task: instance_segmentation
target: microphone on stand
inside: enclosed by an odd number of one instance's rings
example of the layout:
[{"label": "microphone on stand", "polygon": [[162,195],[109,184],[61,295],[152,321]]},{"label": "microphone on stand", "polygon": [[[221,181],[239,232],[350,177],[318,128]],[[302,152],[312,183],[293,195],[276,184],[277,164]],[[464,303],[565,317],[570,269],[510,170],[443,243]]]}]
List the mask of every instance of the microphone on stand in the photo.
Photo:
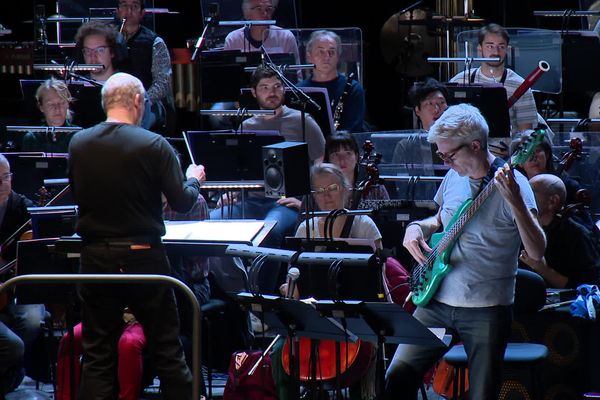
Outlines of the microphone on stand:
[{"label": "microphone on stand", "polygon": [[300,276],[300,272],[298,268],[296,267],[292,267],[288,269],[287,280],[287,285],[286,298],[292,298],[295,288],[296,281],[299,277]]}]

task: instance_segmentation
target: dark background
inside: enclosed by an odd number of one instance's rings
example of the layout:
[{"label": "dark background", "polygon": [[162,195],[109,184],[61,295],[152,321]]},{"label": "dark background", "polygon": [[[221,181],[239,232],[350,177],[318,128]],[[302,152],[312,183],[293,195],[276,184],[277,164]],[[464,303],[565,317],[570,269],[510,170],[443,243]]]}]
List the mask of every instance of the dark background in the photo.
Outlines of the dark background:
[{"label": "dark background", "polygon": [[[414,2],[410,1],[389,1],[379,0],[368,2],[352,2],[337,0],[288,0],[296,7],[298,25],[303,28],[332,27],[359,27],[363,34],[364,84],[367,94],[368,117],[375,130],[407,128],[411,125],[410,114],[406,109],[405,92],[416,78],[402,76],[396,72],[394,67],[384,61],[380,48],[381,29],[385,22],[396,13]],[[534,10],[588,9],[591,0],[560,0],[549,2],[541,0],[511,0],[497,1],[475,0],[473,6],[475,14],[491,22],[497,22],[508,27],[537,27],[551,29],[561,29],[561,18],[537,18],[532,15]],[[202,30],[202,16],[200,0],[154,0],[154,7],[163,8],[178,12],[178,14],[156,15],[154,20],[157,33],[165,40],[170,48],[186,46],[186,40],[198,38]],[[3,12],[0,21],[6,28],[12,29],[14,33],[0,38],[3,41],[11,40],[24,41],[33,40],[33,25],[22,21],[32,20],[34,4],[45,4],[47,16],[53,14],[55,1],[20,1],[18,9],[10,12]],[[566,106],[578,110],[585,110],[585,103],[590,101],[585,95],[573,100],[567,99]],[[570,29],[581,29],[581,18],[572,18],[569,22]],[[236,0],[220,0],[224,5],[239,4]],[[435,8],[435,1],[424,1],[423,5]],[[73,3],[89,3],[81,0]],[[537,98],[538,102],[547,98]]]}]

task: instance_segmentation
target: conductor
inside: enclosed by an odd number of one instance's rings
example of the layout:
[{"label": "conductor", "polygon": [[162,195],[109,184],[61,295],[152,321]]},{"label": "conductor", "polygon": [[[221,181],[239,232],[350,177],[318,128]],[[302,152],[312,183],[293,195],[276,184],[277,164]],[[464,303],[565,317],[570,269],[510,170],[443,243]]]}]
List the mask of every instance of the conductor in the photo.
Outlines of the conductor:
[{"label": "conductor", "polygon": [[[166,233],[162,217],[161,192],[175,211],[187,212],[197,201],[201,183],[205,180],[204,166],[190,164],[184,177],[175,153],[163,137],[139,127],[144,111],[144,88],[141,81],[129,74],[117,73],[108,79],[102,89],[102,105],[108,118],[94,127],[78,132],[69,145],[69,179],[75,200],[79,207],[79,218],[75,229],[82,239],[80,273],[95,274],[171,274],[171,269],[160,238]],[[174,295],[172,289],[160,285],[108,284],[86,284],[79,288],[82,306],[84,364],[79,399],[110,399],[115,397],[115,388],[118,340],[122,330],[123,308],[128,305],[144,328],[148,340],[147,347],[156,367],[165,399],[192,399],[191,374],[185,362],[181,344],[178,338],[179,322]]]}]

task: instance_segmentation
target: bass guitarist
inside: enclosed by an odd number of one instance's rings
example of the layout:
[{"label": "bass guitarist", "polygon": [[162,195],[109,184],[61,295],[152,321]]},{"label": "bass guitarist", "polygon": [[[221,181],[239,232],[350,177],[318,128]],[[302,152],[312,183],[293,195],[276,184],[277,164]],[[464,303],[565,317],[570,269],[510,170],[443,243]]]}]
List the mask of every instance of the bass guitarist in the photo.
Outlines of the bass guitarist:
[{"label": "bass guitarist", "polygon": [[[429,130],[428,141],[437,145],[437,154],[450,168],[433,200],[440,206],[436,216],[410,223],[406,229],[403,244],[419,264],[416,269],[427,262],[427,255],[432,249],[425,240],[440,228],[446,230],[445,238],[451,234],[451,221],[463,202],[471,198],[475,200],[480,191],[494,190],[453,240],[446,261],[451,267],[430,300],[417,308],[413,316],[426,326],[446,328],[455,341],[463,341],[468,355],[470,399],[497,399],[501,383],[501,369],[505,347],[510,333],[518,255],[521,242],[529,255],[539,261],[543,256],[545,245],[544,234],[535,217],[537,210],[534,196],[526,178],[492,155],[488,148],[488,125],[477,108],[467,104],[460,104],[448,108]],[[412,345],[399,345],[386,374],[386,399],[416,399],[416,393],[424,374],[448,348],[442,347],[435,348]]]}]

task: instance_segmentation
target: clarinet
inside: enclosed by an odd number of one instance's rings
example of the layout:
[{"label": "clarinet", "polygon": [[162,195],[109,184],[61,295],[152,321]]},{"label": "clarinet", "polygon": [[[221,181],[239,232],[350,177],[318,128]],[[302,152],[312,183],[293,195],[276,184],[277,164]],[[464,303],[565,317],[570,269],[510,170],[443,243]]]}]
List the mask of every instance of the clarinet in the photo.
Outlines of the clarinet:
[{"label": "clarinet", "polygon": [[346,83],[342,94],[339,99],[334,111],[333,120],[334,128],[337,132],[341,121],[341,117],[344,109],[344,101],[348,96],[352,87],[352,80],[355,72],[351,72],[346,79]]}]

